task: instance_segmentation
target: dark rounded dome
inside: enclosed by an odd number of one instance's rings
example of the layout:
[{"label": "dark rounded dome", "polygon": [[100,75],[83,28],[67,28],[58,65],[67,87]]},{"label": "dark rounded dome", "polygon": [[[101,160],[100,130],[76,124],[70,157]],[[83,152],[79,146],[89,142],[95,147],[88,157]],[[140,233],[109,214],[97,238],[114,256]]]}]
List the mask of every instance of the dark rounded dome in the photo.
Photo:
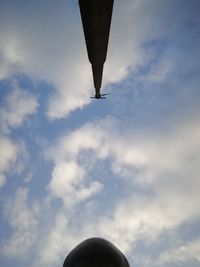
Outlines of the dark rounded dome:
[{"label": "dark rounded dome", "polygon": [[117,248],[110,242],[104,239],[100,238],[91,238],[82,242],[72,250],[66,258],[64,262],[63,267],[129,267],[129,264],[127,260],[120,250]]}]

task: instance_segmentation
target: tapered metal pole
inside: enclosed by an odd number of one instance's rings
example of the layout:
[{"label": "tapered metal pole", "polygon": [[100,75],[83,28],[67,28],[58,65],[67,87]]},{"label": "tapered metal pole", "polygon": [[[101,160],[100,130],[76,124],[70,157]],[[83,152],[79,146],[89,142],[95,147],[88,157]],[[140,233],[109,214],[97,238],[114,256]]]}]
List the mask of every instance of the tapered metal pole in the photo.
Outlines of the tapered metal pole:
[{"label": "tapered metal pole", "polygon": [[96,91],[96,95],[100,95],[100,91],[102,80],[104,62],[106,61],[107,52],[109,36],[112,14],[114,0],[79,0],[80,11],[82,19],[83,27],[85,38],[88,56],[90,62],[92,66],[94,85]]}]

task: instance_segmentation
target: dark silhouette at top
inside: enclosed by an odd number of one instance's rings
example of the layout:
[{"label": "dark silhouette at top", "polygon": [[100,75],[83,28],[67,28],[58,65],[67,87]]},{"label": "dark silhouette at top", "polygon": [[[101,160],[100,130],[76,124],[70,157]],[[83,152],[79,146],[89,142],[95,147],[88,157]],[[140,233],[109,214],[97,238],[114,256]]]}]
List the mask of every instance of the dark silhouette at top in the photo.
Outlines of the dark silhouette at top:
[{"label": "dark silhouette at top", "polygon": [[93,78],[94,82],[95,92],[95,98],[99,99],[100,98],[105,98],[100,94],[101,82],[102,82],[103,66],[106,59],[108,43],[110,29],[113,6],[114,0],[79,0],[80,11],[82,19],[83,27],[86,43],[88,55],[89,60],[92,65]]},{"label": "dark silhouette at top", "polygon": [[117,249],[113,244],[106,240],[101,238],[91,238],[86,240],[81,243],[71,251],[67,257],[64,262],[63,267],[129,267],[129,264],[127,260],[120,250]]}]

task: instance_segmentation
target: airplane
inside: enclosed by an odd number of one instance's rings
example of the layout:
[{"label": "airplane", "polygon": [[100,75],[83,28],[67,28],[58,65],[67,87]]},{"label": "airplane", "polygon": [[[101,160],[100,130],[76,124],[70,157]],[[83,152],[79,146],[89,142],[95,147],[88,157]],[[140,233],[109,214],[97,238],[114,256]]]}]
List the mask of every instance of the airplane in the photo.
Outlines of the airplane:
[{"label": "airplane", "polygon": [[94,97],[89,97],[92,99],[106,99],[106,97],[104,96],[109,95],[109,93],[103,94],[97,93],[99,94],[96,93]]},{"label": "airplane", "polygon": [[85,39],[88,56],[90,62],[92,66],[93,79],[94,83],[95,91],[95,96],[90,98],[101,99],[105,99],[105,94],[101,94],[100,92],[102,80],[103,70],[104,64],[106,60],[110,28],[111,24],[112,15],[114,0],[79,0],[80,13],[81,15],[83,28]]}]

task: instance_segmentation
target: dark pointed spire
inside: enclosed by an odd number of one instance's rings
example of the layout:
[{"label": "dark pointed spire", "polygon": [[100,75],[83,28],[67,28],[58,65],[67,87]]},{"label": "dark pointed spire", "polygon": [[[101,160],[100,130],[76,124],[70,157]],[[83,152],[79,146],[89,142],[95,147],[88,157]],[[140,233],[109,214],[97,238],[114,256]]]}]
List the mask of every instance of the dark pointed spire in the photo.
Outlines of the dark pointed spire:
[{"label": "dark pointed spire", "polygon": [[100,90],[102,78],[103,70],[103,66],[106,59],[108,43],[111,21],[113,5],[114,0],[79,0],[79,3],[82,20],[87,49],[88,55],[89,60],[92,65],[94,84],[96,90],[96,94],[100,94]]},{"label": "dark pointed spire", "polygon": [[92,68],[93,76],[94,86],[98,94],[99,93],[100,95],[100,90],[102,81],[103,67],[103,63],[96,62],[92,64]]}]

